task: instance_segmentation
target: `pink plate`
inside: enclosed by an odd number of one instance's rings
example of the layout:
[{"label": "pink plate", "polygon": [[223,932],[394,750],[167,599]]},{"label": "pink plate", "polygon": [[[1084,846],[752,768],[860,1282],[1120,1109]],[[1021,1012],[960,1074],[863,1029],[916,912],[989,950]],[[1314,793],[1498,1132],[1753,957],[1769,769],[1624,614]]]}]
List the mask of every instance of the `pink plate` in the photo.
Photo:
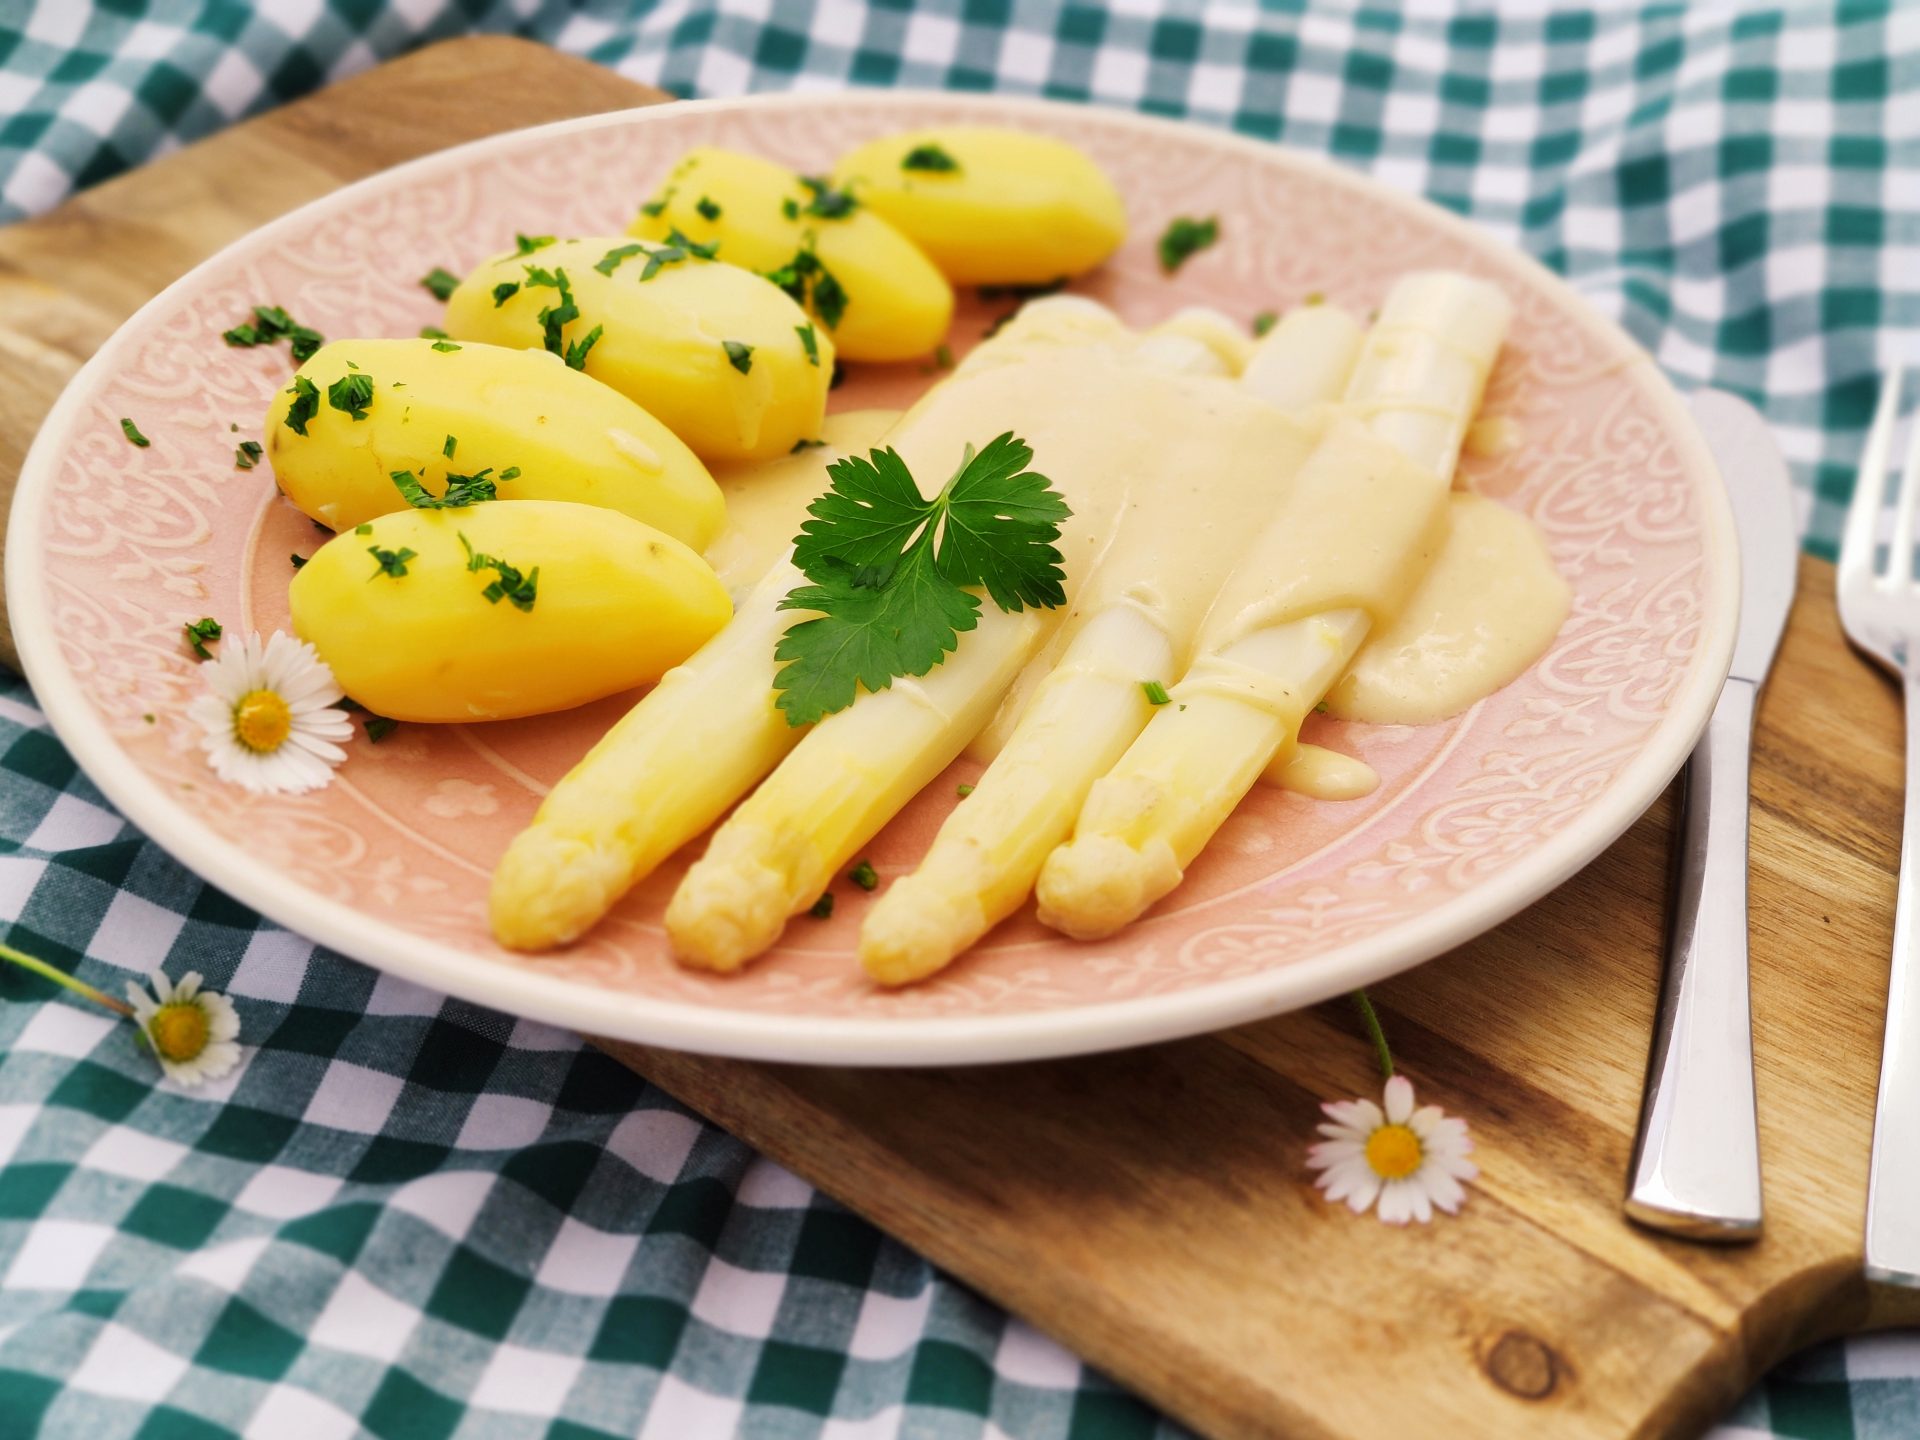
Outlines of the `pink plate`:
[{"label": "pink plate", "polygon": [[[1448,214],[1311,159],[1216,132],[1086,108],[970,97],[861,92],[663,106],[510,133],[407,164],[307,206],[229,247],[142,308],[76,377],[43,428],[19,483],[7,556],[8,601],[26,669],[51,722],[86,771],[135,824],[204,877],[288,927],[387,971],[512,1013],[639,1042],[746,1057],[853,1064],[945,1064],[1032,1058],[1129,1045],[1228,1025],[1307,1004],[1417,964],[1493,925],[1563,881],[1639,816],[1684,761],[1726,673],[1736,619],[1737,557],[1724,492],[1684,408],[1646,356],[1549,273]],[[334,786],[308,797],[259,799],[219,784],[206,767],[185,712],[200,683],[179,627],[207,613],[238,629],[285,626],[289,551],[307,553],[320,537],[277,496],[267,469],[236,470],[232,457],[289,371],[285,349],[231,350],[219,337],[255,303],[276,303],[331,337],[412,335],[439,312],[415,279],[437,264],[460,272],[525,233],[617,233],[658,177],[691,145],[729,145],[816,172],[853,144],[888,130],[945,123],[996,123],[1055,133],[1091,152],[1127,196],[1134,240],[1085,290],[1139,324],[1196,303],[1250,316],[1317,291],[1364,314],[1403,270],[1451,266],[1496,280],[1516,302],[1517,320],[1487,408],[1516,422],[1524,443],[1500,460],[1468,461],[1474,485],[1533,516],[1575,592],[1571,616],[1549,654],[1520,681],[1451,722],[1431,727],[1317,726],[1379,770],[1384,783],[1363,802],[1319,803],[1260,787],[1170,899],[1111,941],[1075,945],[1018,916],[938,979],[898,995],[868,985],[851,956],[866,897],[844,883],[831,921],[796,920],[781,947],[735,979],[682,972],[666,956],[659,915],[682,866],[658,874],[582,945],[554,957],[517,957],[489,941],[484,904],[491,864],[548,787],[628,703],[613,699],[564,716],[468,727],[404,726],[377,748],[358,738]],[[883,879],[910,868],[972,769],[963,761],[877,837],[870,854]],[[1221,217],[1221,241],[1168,280],[1157,271],[1153,241],[1174,215]],[[836,406],[896,403],[931,382],[918,367],[856,367]],[[954,330],[961,349],[1003,308],[968,302]],[[121,437],[119,417],[133,416],[153,443],[138,450]]]}]

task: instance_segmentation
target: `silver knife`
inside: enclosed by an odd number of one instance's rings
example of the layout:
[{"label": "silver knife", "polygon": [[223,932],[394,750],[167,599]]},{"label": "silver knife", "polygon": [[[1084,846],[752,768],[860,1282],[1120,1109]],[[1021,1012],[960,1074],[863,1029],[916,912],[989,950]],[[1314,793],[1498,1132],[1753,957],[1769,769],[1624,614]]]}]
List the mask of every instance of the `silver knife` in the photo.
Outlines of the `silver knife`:
[{"label": "silver knife", "polygon": [[1690,405],[1730,495],[1741,555],[1741,610],[1731,672],[1685,774],[1671,929],[1625,1210],[1639,1224],[1690,1239],[1727,1242],[1754,1240],[1762,1229],[1762,1187],[1753,1075],[1748,963],[1748,851],[1750,747],[1758,694],[1774,659],[1796,588],[1798,545],[1789,474],[1758,412],[1726,392],[1701,390]]}]

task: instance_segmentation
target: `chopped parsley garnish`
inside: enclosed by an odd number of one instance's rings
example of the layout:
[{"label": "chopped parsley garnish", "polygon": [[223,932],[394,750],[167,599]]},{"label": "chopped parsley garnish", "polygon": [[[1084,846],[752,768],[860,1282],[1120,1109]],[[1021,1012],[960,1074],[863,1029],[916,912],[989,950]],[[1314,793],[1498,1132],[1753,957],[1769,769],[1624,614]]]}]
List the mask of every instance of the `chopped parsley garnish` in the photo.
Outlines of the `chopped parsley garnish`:
[{"label": "chopped parsley garnish", "polygon": [[819,353],[816,333],[813,324],[794,327],[810,364],[817,369],[819,365]]},{"label": "chopped parsley garnish", "polygon": [[1251,321],[1251,332],[1255,338],[1263,337],[1270,332],[1278,321],[1278,316],[1275,311],[1267,310],[1256,314]]},{"label": "chopped parsley garnish", "polygon": [[369,546],[368,553],[376,559],[377,567],[370,579],[385,575],[397,579],[408,574],[407,562],[416,557],[417,552],[408,547],[396,551],[376,546]]},{"label": "chopped parsley garnish", "polygon": [[1162,271],[1171,275],[1196,254],[1216,243],[1219,231],[1217,216],[1199,220],[1177,216],[1168,225],[1156,244]]},{"label": "chopped parsley garnish", "polygon": [[529,236],[522,234],[516,234],[516,255],[521,256],[529,255],[547,246],[555,244],[556,236]]},{"label": "chopped parsley garnish", "polygon": [[446,340],[451,339],[447,332],[437,326],[423,326],[419,332],[419,338],[434,340]]},{"label": "chopped parsley garnish", "polygon": [[710,222],[718,221],[723,213],[722,207],[704,194],[696,204],[696,210],[702,217]]},{"label": "chopped parsley garnish", "polygon": [[223,626],[210,616],[183,624],[186,642],[200,661],[210,660],[213,656],[207,647],[208,642],[220,640],[223,632]]},{"label": "chopped parsley garnish", "polygon": [[311,380],[303,376],[296,376],[291,387],[293,400],[284,419],[284,424],[298,435],[304,436],[308,435],[307,425],[317,414],[320,401],[318,389]]},{"label": "chopped parsley garnish", "polygon": [[958,162],[938,144],[929,143],[916,146],[902,159],[900,168],[904,171],[938,172],[945,173],[958,171],[960,167]]},{"label": "chopped parsley garnish", "polygon": [[585,337],[568,345],[563,358],[568,367],[577,370],[583,370],[587,355],[602,336],[604,327],[597,324]]},{"label": "chopped parsley garnish", "polygon": [[440,353],[450,353],[462,350],[462,346],[449,340],[441,339],[435,341],[430,348]]},{"label": "chopped parsley garnish", "polygon": [[722,340],[722,347],[730,364],[740,373],[744,375],[750,373],[752,365],[753,346],[733,340]]},{"label": "chopped parsley garnish", "polygon": [[1155,706],[1160,706],[1169,703],[1171,698],[1168,692],[1162,683],[1156,680],[1146,680],[1141,682],[1141,687],[1149,704]]},{"label": "chopped parsley garnish", "polygon": [[799,213],[799,202],[792,198],[782,200],[782,212],[785,219],[792,220],[797,220]]},{"label": "chopped parsley garnish", "polygon": [[827,442],[823,439],[812,439],[802,438],[795,441],[790,450],[789,454],[798,454],[808,449],[824,447]]},{"label": "chopped parsley garnish", "polygon": [[127,440],[137,448],[146,448],[150,446],[151,442],[139,429],[135,422],[130,418],[122,417],[119,422],[121,428]]},{"label": "chopped parsley garnish", "polygon": [[613,272],[624,260],[647,252],[650,248],[647,244],[631,243],[608,250],[593,267],[598,273],[610,277]]},{"label": "chopped parsley garnish", "polygon": [[544,346],[549,352],[561,356],[570,369],[582,370],[588,353],[601,337],[604,328],[598,325],[581,340],[568,345],[564,338],[564,327],[580,317],[564,267],[549,271],[537,266],[528,266],[526,284],[530,289],[537,286],[557,289],[559,297],[557,303],[542,309],[537,317],[543,328]]},{"label": "chopped parsley garnish", "polygon": [[[713,260],[717,254],[719,242],[698,243],[685,236],[677,227],[670,230],[665,243],[647,248],[647,261],[639,277],[641,282],[651,281],[666,265],[679,263],[691,258]],[[605,256],[602,263],[620,253],[616,251]]]},{"label": "chopped parsley garnish", "polygon": [[437,266],[419,280],[419,284],[428,291],[437,299],[443,302],[447,301],[460,283],[460,279],[442,267]]},{"label": "chopped parsley garnish", "polygon": [[816,919],[823,920],[830,918],[834,910],[834,897],[830,891],[822,894],[808,910],[809,916]]},{"label": "chopped parsley garnish", "polygon": [[260,442],[252,441],[244,441],[237,448],[235,454],[235,468],[248,471],[254,467],[264,451]]},{"label": "chopped parsley garnish", "polygon": [[922,373],[929,374],[953,368],[955,361],[950,346],[942,342],[935,348],[931,362],[922,368]]},{"label": "chopped parsley garnish", "polygon": [[848,873],[848,878],[863,891],[872,892],[878,887],[879,877],[870,860],[863,859]]},{"label": "chopped parsley garnish", "polygon": [[536,602],[539,567],[524,575],[520,570],[502,560],[475,551],[462,533],[459,538],[468,556],[467,571],[476,573],[484,569],[493,569],[498,577],[486,586],[481,593],[491,603],[497,604],[503,598],[523,612],[530,612]]},{"label": "chopped parsley garnish", "polygon": [[834,188],[826,179],[815,177],[800,177],[800,184],[808,190],[810,199],[800,212],[804,214],[830,220],[845,219],[859,204],[851,192]]},{"label": "chopped parsley garnish", "polygon": [[813,502],[795,544],[794,561],[809,583],[789,592],[780,608],[819,612],[789,628],[776,647],[778,704],[792,726],[809,723],[852,704],[858,689],[882,690],[897,677],[924,675],[957,645],[958,633],[975,628],[982,601],[966,587],[982,587],[1003,611],[1064,604],[1062,558],[1053,544],[1070,510],[1046,477],[1027,469],[1032,450],[1008,431],[977,452],[968,445],[957,469],[933,499],[924,497],[897,451],[873,450],[869,458],[849,457],[827,467],[832,488]]},{"label": "chopped parsley garnish", "polygon": [[450,434],[445,437],[442,449],[442,455],[446,458],[453,458],[456,452],[458,438]]},{"label": "chopped parsley garnish", "polygon": [[514,296],[521,288],[518,282],[500,282],[494,286],[491,293],[496,309],[503,305],[506,301]]},{"label": "chopped parsley garnish", "polygon": [[357,536],[362,536],[372,533],[372,527],[370,523],[363,523],[356,526],[353,533]]},{"label": "chopped parsley garnish", "polygon": [[833,367],[829,383],[829,391],[838,389],[846,379],[848,375],[848,367],[843,360],[836,358]]},{"label": "chopped parsley garnish", "polygon": [[663,213],[675,193],[675,187],[670,186],[656,199],[642,204],[640,208],[642,214],[650,218],[656,218]]},{"label": "chopped parsley garnish", "polygon": [[327,400],[330,407],[347,414],[355,421],[365,420],[374,394],[374,380],[364,373],[350,373],[339,378],[328,387]]},{"label": "chopped parsley garnish", "polygon": [[809,246],[798,250],[788,264],[763,274],[797,302],[809,308],[831,330],[836,329],[846,307],[848,297],[836,277],[828,270]]},{"label": "chopped parsley garnish", "polygon": [[[438,497],[431,494],[409,469],[391,472],[389,477],[411,508],[426,510],[467,508],[475,504],[498,499],[492,466],[471,475],[447,474],[445,491]],[[499,477],[503,481],[516,477],[519,472],[517,466]]]},{"label": "chopped parsley garnish", "polygon": [[965,798],[973,793],[977,787],[974,784],[962,782],[956,786],[956,795],[960,798]]},{"label": "chopped parsley garnish", "polygon": [[388,717],[368,714],[364,722],[365,734],[370,743],[378,744],[390,735],[397,727],[400,722]]},{"label": "chopped parsley garnish", "polygon": [[305,363],[326,341],[318,331],[294,321],[283,308],[275,306],[253,306],[253,320],[223,332],[223,338],[229,345],[242,348],[270,344],[282,338],[289,339],[292,356],[296,363]]},{"label": "chopped parsley garnish", "polygon": [[292,568],[297,572],[308,563],[308,558],[297,553],[291,553],[289,557]]}]

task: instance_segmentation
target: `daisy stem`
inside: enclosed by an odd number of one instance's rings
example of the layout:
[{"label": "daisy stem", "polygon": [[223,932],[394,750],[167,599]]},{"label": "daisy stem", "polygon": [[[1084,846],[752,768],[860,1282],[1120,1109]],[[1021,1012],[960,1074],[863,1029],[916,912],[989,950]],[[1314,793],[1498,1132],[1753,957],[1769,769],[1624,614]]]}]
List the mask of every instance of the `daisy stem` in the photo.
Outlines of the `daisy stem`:
[{"label": "daisy stem", "polygon": [[131,1017],[134,1013],[132,1007],[69,975],[50,964],[0,942],[0,958],[26,969],[123,1016]]},{"label": "daisy stem", "polygon": [[1356,989],[1351,997],[1359,1012],[1366,1030],[1375,1048],[1383,1079],[1393,1079],[1395,1069],[1390,1050],[1382,1027],[1371,1001],[1364,989]]}]

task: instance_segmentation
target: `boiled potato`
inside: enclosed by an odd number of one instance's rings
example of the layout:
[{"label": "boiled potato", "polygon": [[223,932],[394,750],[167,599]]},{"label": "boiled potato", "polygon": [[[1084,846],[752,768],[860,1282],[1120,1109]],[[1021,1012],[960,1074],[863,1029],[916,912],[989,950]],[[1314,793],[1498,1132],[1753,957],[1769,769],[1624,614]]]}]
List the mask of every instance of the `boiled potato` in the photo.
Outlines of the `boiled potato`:
[{"label": "boiled potato", "polygon": [[[849,360],[894,361],[925,355],[945,339],[955,302],[949,283],[919,249],[874,212],[856,203],[846,209],[831,193],[817,194],[793,172],[764,158],[703,147],[686,154],[629,227],[634,235],[660,239],[677,230],[697,243],[718,243],[720,258],[767,274],[794,265],[796,256],[814,256],[830,282],[818,272],[779,278],[804,292],[814,314],[832,333],[840,354]],[[834,285],[844,297],[844,312],[835,303]]]},{"label": "boiled potato", "polygon": [[872,141],[841,159],[832,180],[918,245],[949,280],[957,284],[1041,284],[1090,271],[1112,255],[1127,237],[1126,214],[1117,189],[1093,161],[1074,146],[1046,136],[1004,128],[955,126],[907,132]]},{"label": "boiled potato", "polygon": [[494,720],[561,710],[657,679],[720,630],[732,613],[728,596],[710,568],[693,550],[663,532],[614,511],[576,503],[531,500],[490,502],[453,510],[406,510],[342,532],[317,550],[292,579],[290,598],[294,633],[313,644],[347,695],[383,717],[426,722]]},{"label": "boiled potato", "polygon": [[[275,394],[265,421],[266,449],[280,487],[304,514],[338,531],[409,506],[391,474],[408,471],[434,496],[445,492],[448,475],[473,476],[489,469],[501,499],[566,500],[613,509],[654,526],[695,549],[704,549],[725,522],[724,498],[703,464],[666,426],[626,397],[544,352],[469,343],[374,338],[323,345],[297,372],[313,387],[299,431],[287,422],[302,393],[297,382]],[[366,377],[365,404],[337,408],[326,399],[335,384],[354,376]]]},{"label": "boiled potato", "polygon": [[[456,339],[572,353],[572,364],[646,408],[707,461],[771,458],[818,434],[834,359],[834,344],[797,304],[772,284],[747,270],[668,247],[617,236],[566,240],[485,263],[464,280],[448,301],[445,326]],[[578,316],[567,320],[561,289],[542,280],[564,281]],[[644,279],[655,250],[663,261]]]}]

